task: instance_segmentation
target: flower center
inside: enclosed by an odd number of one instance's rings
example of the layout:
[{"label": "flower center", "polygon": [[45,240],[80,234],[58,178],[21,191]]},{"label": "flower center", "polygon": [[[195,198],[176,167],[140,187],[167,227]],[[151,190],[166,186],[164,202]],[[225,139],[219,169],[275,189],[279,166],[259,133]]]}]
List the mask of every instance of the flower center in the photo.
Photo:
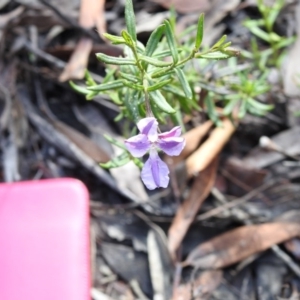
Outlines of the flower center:
[{"label": "flower center", "polygon": [[150,152],[152,150],[157,150],[158,146],[157,148],[157,142],[155,141],[156,142],[151,142],[150,148]]}]

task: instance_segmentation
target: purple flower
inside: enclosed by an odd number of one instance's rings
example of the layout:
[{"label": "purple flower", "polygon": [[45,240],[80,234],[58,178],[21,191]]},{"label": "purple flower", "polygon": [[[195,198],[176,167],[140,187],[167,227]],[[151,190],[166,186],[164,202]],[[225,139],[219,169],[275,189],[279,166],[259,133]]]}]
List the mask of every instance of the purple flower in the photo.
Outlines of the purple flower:
[{"label": "purple flower", "polygon": [[145,163],[141,173],[142,180],[148,189],[152,190],[158,187],[167,187],[169,182],[169,171],[166,163],[161,160],[156,149],[160,149],[167,154],[171,156],[175,156],[180,154],[185,145],[185,141],[183,137],[180,137],[181,133],[181,128],[178,126],[167,132],[158,134],[157,130],[158,124],[157,120],[153,117],[149,117],[140,120],[136,125],[141,133],[126,140],[125,144],[129,152],[135,157],[141,157],[149,151],[149,158]]}]

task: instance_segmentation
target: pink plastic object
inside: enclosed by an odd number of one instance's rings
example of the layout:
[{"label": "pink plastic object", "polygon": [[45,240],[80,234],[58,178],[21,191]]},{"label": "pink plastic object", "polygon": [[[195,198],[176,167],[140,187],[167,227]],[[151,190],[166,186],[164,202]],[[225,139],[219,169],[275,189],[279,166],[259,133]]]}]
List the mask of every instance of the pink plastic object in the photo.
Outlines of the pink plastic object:
[{"label": "pink plastic object", "polygon": [[90,300],[90,271],[89,248],[89,227],[88,194],[86,188],[80,181],[72,179],[61,179],[57,180],[49,180],[8,184],[0,184],[0,300]]}]

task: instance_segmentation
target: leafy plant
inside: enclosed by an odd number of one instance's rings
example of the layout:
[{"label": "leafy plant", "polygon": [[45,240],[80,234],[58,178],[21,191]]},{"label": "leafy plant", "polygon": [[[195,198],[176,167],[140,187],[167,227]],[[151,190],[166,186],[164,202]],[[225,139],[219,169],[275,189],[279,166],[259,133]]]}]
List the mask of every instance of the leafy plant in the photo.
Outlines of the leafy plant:
[{"label": "leafy plant", "polygon": [[245,56],[254,60],[259,68],[263,71],[265,71],[267,65],[274,66],[279,66],[281,59],[282,50],[293,42],[294,42],[295,38],[293,37],[286,38],[288,37],[279,36],[274,30],[274,25],[277,18],[279,14],[285,3],[285,0],[276,0],[275,3],[270,6],[266,5],[263,0],[257,0],[258,9],[261,14],[262,18],[255,20],[247,20],[243,23],[256,37],[262,40],[267,43],[270,47],[262,51],[260,50],[257,43],[257,39],[251,39],[251,52],[242,51]]},{"label": "leafy plant", "polygon": [[124,57],[113,57],[100,53],[96,54],[97,58],[108,66],[106,76],[101,84],[96,83],[86,72],[86,87],[79,86],[72,82],[70,84],[77,91],[85,95],[88,100],[100,94],[106,94],[119,106],[121,111],[117,119],[125,117],[131,119],[136,123],[141,118],[154,115],[163,124],[168,114],[176,124],[181,124],[181,110],[189,113],[194,109],[199,109],[198,101],[193,82],[189,81],[185,67],[191,60],[211,59],[215,60],[228,58],[238,54],[235,50],[229,47],[231,43],[226,41],[226,36],[223,37],[207,50],[199,51],[203,37],[204,15],[200,15],[196,30],[196,36],[192,47],[188,44],[179,44],[174,32],[175,23],[167,20],[152,32],[145,46],[137,40],[132,2],[128,0],[125,7],[125,18],[127,30],[123,30],[120,36],[105,34],[106,38],[114,44],[124,45]]},{"label": "leafy plant", "polygon": [[[207,113],[208,117],[218,125],[222,124],[220,117],[220,110],[217,105],[224,107],[222,115],[234,115],[242,118],[248,112],[258,115],[264,115],[273,106],[258,102],[260,95],[268,91],[269,87],[265,82],[266,74],[254,71],[250,66],[239,66],[235,57],[239,55],[239,51],[231,47],[231,43],[227,41],[224,34],[213,46],[206,48],[202,46],[204,22],[204,14],[200,15],[197,25],[189,27],[179,36],[175,36],[175,12],[171,13],[171,18],[165,21],[152,32],[145,46],[137,40],[134,14],[132,0],[126,0],[125,11],[126,30],[122,30],[120,36],[105,34],[106,38],[113,44],[124,46],[124,57],[109,56],[102,53],[96,53],[97,58],[107,66],[105,79],[100,83],[95,82],[87,71],[85,79],[86,86],[81,86],[70,81],[71,86],[78,92],[85,95],[87,101],[98,95],[105,94],[120,108],[120,113],[115,120],[124,118],[129,119],[138,124],[141,119],[147,118],[148,122],[154,118],[160,123],[164,123],[169,117],[174,123],[184,129],[182,113],[190,114],[192,111],[204,109]],[[118,167],[125,164],[131,160],[141,168],[142,164],[139,158],[133,157],[126,147],[110,137],[106,137],[109,141],[124,150],[122,154],[106,164],[101,164],[105,168]],[[214,76],[208,77],[207,72],[215,64],[217,72]],[[226,67],[220,65],[218,61],[230,58]],[[268,29],[272,31],[274,20],[272,23],[269,18]],[[199,102],[201,89],[202,98]],[[186,41],[181,41],[184,35]],[[277,43],[274,47],[279,49]],[[266,17],[270,18],[267,13]]]}]

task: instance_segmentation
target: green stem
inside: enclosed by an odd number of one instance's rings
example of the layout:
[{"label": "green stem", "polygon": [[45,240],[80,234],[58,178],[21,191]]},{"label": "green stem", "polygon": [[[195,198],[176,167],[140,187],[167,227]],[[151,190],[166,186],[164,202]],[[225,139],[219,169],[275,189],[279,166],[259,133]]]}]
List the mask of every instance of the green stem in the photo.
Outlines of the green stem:
[{"label": "green stem", "polygon": [[143,89],[145,96],[146,115],[149,117],[152,117],[153,115],[150,104],[149,94],[147,89],[148,87],[148,82],[146,78],[147,74],[140,61],[136,47],[136,45],[132,45],[134,46],[130,47],[133,52],[135,60],[136,60],[136,64],[141,73],[143,80]]},{"label": "green stem", "polygon": [[[166,73],[181,65],[185,64],[186,62],[194,58],[194,57],[197,52],[196,48],[195,50],[194,48],[191,53],[184,59],[180,61],[176,64],[172,64],[172,65],[164,69],[163,68],[163,73]],[[158,72],[159,73],[162,71]],[[156,77],[155,75],[154,77]]]},{"label": "green stem", "polygon": [[147,88],[148,90],[148,83],[146,78],[144,76],[143,81],[144,90],[145,98],[146,112],[146,116],[149,117],[153,117],[153,115],[150,104],[149,94]]},{"label": "green stem", "polygon": [[137,50],[135,45],[131,47],[132,50],[135,58],[137,67],[138,67],[142,74],[144,74],[144,70],[140,62],[140,60],[138,56]]},{"label": "green stem", "polygon": [[194,58],[195,54],[197,53],[197,49],[194,48],[188,57],[187,57],[181,61],[178,62],[175,67],[179,66],[186,63],[188,61]]}]

